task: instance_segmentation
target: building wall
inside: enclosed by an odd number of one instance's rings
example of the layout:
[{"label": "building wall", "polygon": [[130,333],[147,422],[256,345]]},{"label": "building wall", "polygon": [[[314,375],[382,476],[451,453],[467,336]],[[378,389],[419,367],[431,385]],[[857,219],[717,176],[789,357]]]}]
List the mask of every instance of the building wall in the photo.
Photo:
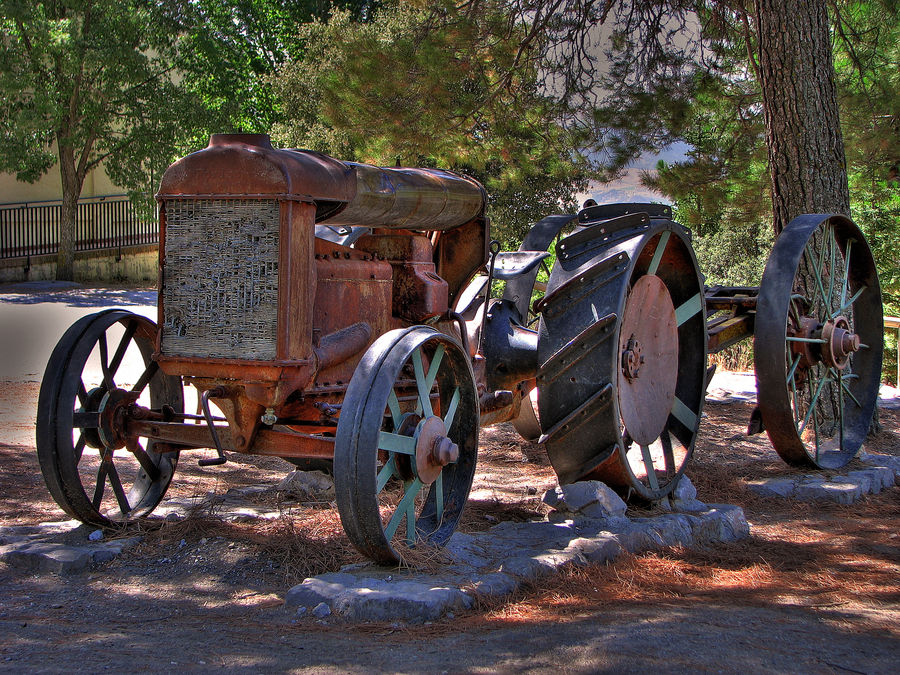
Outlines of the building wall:
[{"label": "building wall", "polygon": [[[77,252],[75,259],[75,280],[81,282],[120,282],[156,284],[158,280],[158,245],[149,245],[117,249]],[[56,263],[56,255],[43,255],[26,258],[0,259],[0,283],[50,280],[55,279]]]},{"label": "building wall", "polygon": [[[0,173],[0,204],[39,201],[58,200],[62,197],[61,180],[58,165],[54,165],[48,172],[33,184],[18,181],[14,174]],[[81,195],[82,198],[99,196],[124,194],[124,190],[114,185],[101,167],[90,172],[86,177]]]}]

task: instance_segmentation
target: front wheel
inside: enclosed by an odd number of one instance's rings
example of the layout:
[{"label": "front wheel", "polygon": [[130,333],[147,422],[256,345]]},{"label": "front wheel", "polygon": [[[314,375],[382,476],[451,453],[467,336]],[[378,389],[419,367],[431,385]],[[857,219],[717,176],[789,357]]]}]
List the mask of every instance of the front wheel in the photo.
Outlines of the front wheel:
[{"label": "front wheel", "polygon": [[372,344],[356,369],[345,396],[337,428],[334,464],[336,499],[343,527],[356,548],[375,561],[391,564],[401,560],[396,544],[414,545],[420,541],[442,546],[454,532],[471,488],[476,462],[479,414],[473,374],[468,358],[457,341],[426,326],[390,331]]},{"label": "front wheel", "polygon": [[130,521],[151,512],[163,497],[171,481],[178,458],[178,452],[156,453],[153,440],[126,437],[123,426],[126,410],[134,404],[159,411],[166,405],[179,414],[184,411],[181,378],[162,374],[152,359],[157,326],[147,318],[125,311],[109,310],[84,317],[71,326],[54,349],[41,384],[36,424],[36,446],[42,474],[54,499],[65,512],[76,519],[101,526]]}]

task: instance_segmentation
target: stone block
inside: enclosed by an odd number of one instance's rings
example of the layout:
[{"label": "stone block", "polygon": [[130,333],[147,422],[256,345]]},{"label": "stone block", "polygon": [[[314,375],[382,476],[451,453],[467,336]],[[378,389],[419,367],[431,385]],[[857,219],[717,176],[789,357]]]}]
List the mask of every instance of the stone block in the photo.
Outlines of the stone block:
[{"label": "stone block", "polygon": [[796,483],[795,479],[787,478],[770,478],[772,479],[752,480],[744,481],[751,491],[761,496],[787,498],[793,496],[796,488]]}]

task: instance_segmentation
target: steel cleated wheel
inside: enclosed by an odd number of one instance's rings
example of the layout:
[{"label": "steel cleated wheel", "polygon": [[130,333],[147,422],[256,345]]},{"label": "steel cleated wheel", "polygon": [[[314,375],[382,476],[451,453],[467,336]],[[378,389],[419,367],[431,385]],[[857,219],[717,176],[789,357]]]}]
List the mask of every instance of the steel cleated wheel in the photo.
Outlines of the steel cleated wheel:
[{"label": "steel cleated wheel", "polygon": [[467,355],[456,340],[423,325],[388,332],[372,344],[357,367],[344,399],[336,433],[334,466],[336,499],[342,523],[351,542],[367,557],[389,565],[402,559],[402,546],[414,546],[418,541],[442,546],[454,532],[471,488],[476,463],[479,415],[474,377]]},{"label": "steel cleated wheel", "polygon": [[627,498],[658,500],[673,491],[691,456],[700,421],[705,391],[706,339],[703,285],[687,231],[672,220],[669,206],[625,204],[589,208],[579,214],[580,229],[559,243],[546,297],[537,304],[542,312],[538,346],[541,367],[537,378],[542,439],[561,484],[590,478],[603,481]]},{"label": "steel cleated wheel", "polygon": [[152,359],[156,335],[156,324],[143,317],[123,310],[110,310],[83,317],[69,328],[52,352],[40,389],[36,426],[36,446],[41,470],[49,490],[60,507],[69,515],[84,522],[101,525],[126,522],[150,513],[163,497],[173,476],[178,456],[177,452],[156,453],[153,441],[126,436],[124,426],[125,413],[137,406],[158,411],[167,405],[176,413],[183,413],[183,393],[180,377],[164,376]]},{"label": "steel cleated wheel", "polygon": [[838,215],[803,215],[793,220],[778,237],[766,265],[759,293],[754,341],[756,378],[763,424],[776,451],[788,464],[833,469],[843,467],[855,456],[869,429],[878,393],[882,356],[882,308],[880,290],[873,257],[861,231],[848,218]]}]

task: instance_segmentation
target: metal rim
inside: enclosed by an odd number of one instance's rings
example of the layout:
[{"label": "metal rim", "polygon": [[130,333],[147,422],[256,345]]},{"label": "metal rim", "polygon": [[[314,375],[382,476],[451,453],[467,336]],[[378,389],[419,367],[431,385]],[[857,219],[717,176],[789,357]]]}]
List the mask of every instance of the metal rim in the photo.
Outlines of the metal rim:
[{"label": "metal rim", "polygon": [[[336,499],[342,523],[351,542],[366,556],[388,565],[403,559],[396,545],[414,546],[418,541],[441,546],[452,536],[467,499],[475,469],[478,435],[478,405],[471,365],[457,341],[428,327],[420,326],[388,332],[371,346],[356,369],[345,396],[337,428],[334,460]],[[423,470],[423,461],[432,461],[432,471]]]},{"label": "metal rim", "polygon": [[756,380],[761,414],[768,436],[779,455],[790,465],[835,469],[844,466],[856,455],[867,433],[877,399],[882,357],[882,310],[880,290],[873,257],[861,231],[846,216],[806,215],[794,219],[777,238],[766,266],[760,289],[754,339]]},{"label": "metal rim", "polygon": [[[542,365],[537,380],[540,391],[539,402],[545,447],[561,483],[594,478],[605,482],[627,498],[634,496],[644,500],[660,500],[674,489],[692,454],[702,412],[705,390],[706,356],[706,323],[702,280],[687,232],[675,222],[630,215],[624,228],[600,220],[562,242],[569,252],[569,267],[558,257],[541,320],[539,351]],[[654,438],[638,444],[630,440],[619,392],[620,373],[628,367],[628,336],[621,331],[629,295],[644,277],[655,277],[666,289],[675,318],[677,337],[674,395],[666,395],[658,421],[663,425]],[[654,358],[673,358],[659,353]]]},{"label": "metal rim", "polygon": [[[631,440],[626,420],[642,411],[627,411],[621,406],[628,405],[620,387],[616,399],[621,427],[620,442],[610,458],[600,469],[601,479],[628,496],[634,495],[645,500],[659,500],[673,491],[691,459],[700,423],[705,392],[706,352],[706,318],[702,282],[695,256],[689,242],[680,227],[671,222],[661,231],[648,233],[635,255],[636,259],[629,282],[629,294],[641,286],[648,277],[657,277],[668,292],[674,315],[677,347],[672,354],[659,352],[654,356],[660,360],[674,357],[674,392],[661,397],[664,422],[652,441],[641,443]],[[622,332],[624,322],[619,321],[617,338],[618,342],[617,376],[629,370],[628,336]],[[644,352],[643,357],[647,359],[654,355]]]},{"label": "metal rim", "polygon": [[159,411],[165,405],[183,413],[183,396],[180,378],[162,374],[152,359],[156,335],[156,324],[143,317],[123,310],[107,310],[81,319],[71,326],[54,349],[41,384],[36,425],[36,442],[38,457],[44,479],[54,499],[66,513],[81,521],[101,525],[126,522],[147,514],[160,502],[172,478],[178,457],[178,452],[155,453],[153,441],[124,437],[121,421],[124,408],[133,402]]}]

